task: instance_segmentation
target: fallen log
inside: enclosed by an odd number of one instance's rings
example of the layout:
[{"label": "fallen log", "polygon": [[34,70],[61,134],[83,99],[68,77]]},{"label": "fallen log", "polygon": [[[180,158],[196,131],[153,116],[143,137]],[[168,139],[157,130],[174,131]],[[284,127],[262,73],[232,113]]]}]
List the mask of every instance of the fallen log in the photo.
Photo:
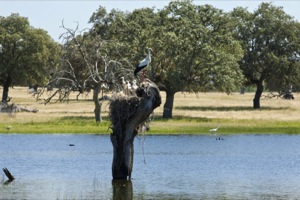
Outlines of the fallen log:
[{"label": "fallen log", "polygon": [[9,104],[1,103],[0,106],[0,114],[1,112],[4,113],[9,113],[24,112],[28,112],[37,113],[38,111],[38,109],[31,109],[17,105],[13,103],[14,104]]}]

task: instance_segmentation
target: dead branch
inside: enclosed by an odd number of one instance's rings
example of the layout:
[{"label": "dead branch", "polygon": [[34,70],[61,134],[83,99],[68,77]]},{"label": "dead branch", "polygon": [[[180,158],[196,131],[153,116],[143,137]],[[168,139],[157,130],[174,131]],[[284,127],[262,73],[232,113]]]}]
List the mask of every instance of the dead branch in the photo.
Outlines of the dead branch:
[{"label": "dead branch", "polygon": [[10,172],[7,168],[3,168],[3,171],[6,176],[8,179],[4,184],[8,184],[14,180],[15,178]]},{"label": "dead branch", "polygon": [[13,103],[11,104],[0,103],[0,114],[1,112],[5,113],[9,113],[24,112],[28,112],[37,113],[38,111],[38,109],[31,109],[17,105]]}]

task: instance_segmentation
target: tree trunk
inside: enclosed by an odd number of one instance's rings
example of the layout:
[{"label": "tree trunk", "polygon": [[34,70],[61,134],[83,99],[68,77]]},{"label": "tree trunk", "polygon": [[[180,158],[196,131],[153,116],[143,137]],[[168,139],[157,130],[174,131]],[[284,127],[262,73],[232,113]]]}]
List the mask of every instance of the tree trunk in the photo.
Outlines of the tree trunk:
[{"label": "tree trunk", "polygon": [[167,90],[166,95],[166,100],[164,106],[163,114],[163,118],[172,118],[172,114],[174,99],[175,93],[173,92],[168,92]]},{"label": "tree trunk", "polygon": [[134,96],[128,97],[120,97],[115,99],[111,101],[110,106],[110,119],[112,123],[112,132],[110,137],[112,142],[113,148],[113,154],[112,173],[113,179],[127,179],[127,177],[131,178],[131,174],[133,166],[134,144],[134,138],[138,133],[137,129],[142,123],[146,121],[155,108],[161,104],[161,99],[158,87],[151,81],[146,81],[148,82],[143,82],[137,92],[138,97]]},{"label": "tree trunk", "polygon": [[3,86],[2,101],[3,103],[7,103],[8,97],[9,89],[11,82],[11,78],[9,77],[7,77],[5,81]]},{"label": "tree trunk", "polygon": [[97,86],[96,86],[93,91],[93,99],[95,106],[94,112],[95,116],[95,119],[97,123],[102,122],[101,111],[102,104],[99,100],[99,91],[100,93],[99,88],[101,87]]},{"label": "tree trunk", "polygon": [[253,105],[254,109],[259,109],[260,107],[260,100],[262,93],[264,89],[262,81],[260,81],[256,83],[257,88],[254,99],[253,100]]}]

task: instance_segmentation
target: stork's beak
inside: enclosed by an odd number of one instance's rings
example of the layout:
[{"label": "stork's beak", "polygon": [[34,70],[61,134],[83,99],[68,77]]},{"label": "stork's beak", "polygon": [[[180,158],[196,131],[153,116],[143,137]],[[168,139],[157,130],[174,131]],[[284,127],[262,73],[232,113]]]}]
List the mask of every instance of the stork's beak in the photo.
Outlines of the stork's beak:
[{"label": "stork's beak", "polygon": [[155,54],[151,48],[150,50],[153,55],[155,55]]}]

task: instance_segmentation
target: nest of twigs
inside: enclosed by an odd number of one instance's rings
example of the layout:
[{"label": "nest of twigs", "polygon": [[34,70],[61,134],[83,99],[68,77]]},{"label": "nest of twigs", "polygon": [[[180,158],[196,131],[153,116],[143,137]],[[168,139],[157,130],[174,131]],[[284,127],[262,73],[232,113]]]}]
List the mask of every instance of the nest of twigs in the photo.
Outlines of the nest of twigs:
[{"label": "nest of twigs", "polygon": [[110,102],[110,108],[109,106],[110,111],[109,116],[110,119],[112,124],[112,128],[114,133],[121,133],[123,129],[124,130],[126,123],[136,115],[138,109],[141,102],[139,97],[133,96],[129,97],[119,97],[114,100]]}]

